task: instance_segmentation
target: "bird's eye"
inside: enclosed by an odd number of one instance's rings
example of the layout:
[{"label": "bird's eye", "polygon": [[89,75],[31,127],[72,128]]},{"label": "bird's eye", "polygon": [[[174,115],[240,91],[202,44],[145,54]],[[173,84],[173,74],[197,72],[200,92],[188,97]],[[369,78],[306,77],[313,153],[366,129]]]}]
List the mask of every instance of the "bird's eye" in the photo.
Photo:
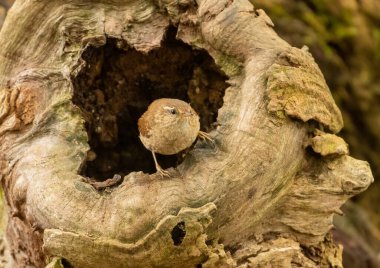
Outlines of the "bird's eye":
[{"label": "bird's eye", "polygon": [[173,107],[171,107],[165,106],[164,109],[169,113],[174,115],[177,114],[177,110]]}]

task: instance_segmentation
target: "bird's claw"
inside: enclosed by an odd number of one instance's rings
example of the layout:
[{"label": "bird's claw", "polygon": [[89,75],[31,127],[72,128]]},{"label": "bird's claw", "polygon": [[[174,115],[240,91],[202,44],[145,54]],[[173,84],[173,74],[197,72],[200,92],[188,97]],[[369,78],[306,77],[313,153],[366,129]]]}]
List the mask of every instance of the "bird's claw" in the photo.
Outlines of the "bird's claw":
[{"label": "bird's claw", "polygon": [[201,131],[199,131],[198,136],[205,141],[207,141],[213,144],[213,146],[215,146],[215,142],[209,134],[205,132]]},{"label": "bird's claw", "polygon": [[156,165],[157,172],[160,173],[160,174],[162,178],[165,177],[169,177],[169,178],[171,177],[169,172],[165,170],[158,165],[157,167]]}]

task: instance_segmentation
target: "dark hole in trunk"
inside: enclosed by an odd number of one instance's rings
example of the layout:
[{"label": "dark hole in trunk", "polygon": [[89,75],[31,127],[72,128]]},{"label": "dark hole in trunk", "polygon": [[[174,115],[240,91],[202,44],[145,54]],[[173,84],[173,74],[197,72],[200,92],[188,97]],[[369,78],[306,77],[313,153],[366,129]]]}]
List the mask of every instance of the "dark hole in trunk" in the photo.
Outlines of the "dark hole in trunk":
[{"label": "dark hole in trunk", "polygon": [[[201,129],[205,131],[212,130],[216,121],[218,109],[222,106],[228,77],[219,70],[214,61],[205,51],[192,49],[192,47],[176,39],[176,29],[172,26],[168,31],[165,39],[162,43],[161,47],[146,54],[139,52],[132,48],[119,49],[120,43],[114,39],[109,39],[106,45],[98,48],[90,47],[84,51],[82,58],[85,63],[78,75],[73,78],[74,91],[73,102],[81,109],[85,121],[91,149],[88,153],[87,160],[82,170],[81,175],[101,180],[112,178],[114,174],[125,175],[132,171],[155,172],[155,167],[151,153],[140,143],[137,121],[153,100],[160,98],[176,98],[189,102],[200,116]],[[160,165],[164,168],[176,166],[182,161],[183,153],[170,156],[157,155]]]},{"label": "dark hole in trunk", "polygon": [[186,222],[179,222],[173,229],[171,233],[171,235],[174,245],[177,246],[181,244],[186,234],[185,223]]}]

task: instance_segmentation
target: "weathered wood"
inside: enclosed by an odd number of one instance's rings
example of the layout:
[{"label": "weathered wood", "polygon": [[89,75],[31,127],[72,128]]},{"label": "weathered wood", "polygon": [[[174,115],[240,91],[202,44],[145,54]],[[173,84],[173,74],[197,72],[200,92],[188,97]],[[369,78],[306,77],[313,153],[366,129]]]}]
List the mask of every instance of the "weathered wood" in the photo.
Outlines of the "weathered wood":
[{"label": "weathered wood", "polygon": [[[225,266],[256,267],[260,265],[318,267],[333,263],[339,267],[341,263],[341,249],[330,240],[328,234],[332,226],[332,216],[348,198],[365,190],[373,180],[368,164],[332,150],[323,150],[324,157],[314,152],[316,128],[335,135],[342,127],[342,119],[319,69],[306,49],[292,48],[273,31],[271,22],[263,10],[257,10],[247,1],[212,0],[154,1],[16,1],[0,33],[0,138],[2,182],[9,213],[7,236],[17,265],[43,267],[47,256],[63,257],[75,267],[104,267],[111,262],[113,267],[193,267],[201,263],[205,267]],[[123,182],[109,191],[99,192],[82,180],[81,172],[90,149],[83,114],[72,101],[76,88],[74,81],[90,64],[82,56],[89,47],[100,48],[112,39],[122,48],[147,53],[164,45],[163,40],[170,24],[177,28],[177,38],[197,49],[205,50],[228,77],[229,88],[225,91],[223,106],[218,110],[217,127],[211,133],[217,144],[216,148],[197,143],[177,168],[178,177],[162,180],[159,175],[133,172],[125,176]],[[326,140],[318,140],[318,148],[325,148]]]}]

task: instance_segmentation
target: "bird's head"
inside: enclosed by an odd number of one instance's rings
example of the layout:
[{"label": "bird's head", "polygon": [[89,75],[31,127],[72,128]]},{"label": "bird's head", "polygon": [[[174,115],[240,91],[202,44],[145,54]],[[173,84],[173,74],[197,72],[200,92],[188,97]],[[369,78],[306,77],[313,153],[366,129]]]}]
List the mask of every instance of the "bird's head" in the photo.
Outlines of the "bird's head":
[{"label": "bird's head", "polygon": [[171,106],[163,106],[164,113],[176,117],[191,117],[196,115],[196,114],[192,108],[191,109],[190,105],[186,105],[189,107],[184,107],[173,105],[169,105]]},{"label": "bird's head", "polygon": [[160,99],[161,104],[160,102],[159,109],[160,117],[164,117],[166,122],[170,122],[177,123],[181,122],[186,123],[184,122],[190,121],[199,120],[199,118],[197,114],[191,106],[187,103],[183,101],[176,99]]}]

